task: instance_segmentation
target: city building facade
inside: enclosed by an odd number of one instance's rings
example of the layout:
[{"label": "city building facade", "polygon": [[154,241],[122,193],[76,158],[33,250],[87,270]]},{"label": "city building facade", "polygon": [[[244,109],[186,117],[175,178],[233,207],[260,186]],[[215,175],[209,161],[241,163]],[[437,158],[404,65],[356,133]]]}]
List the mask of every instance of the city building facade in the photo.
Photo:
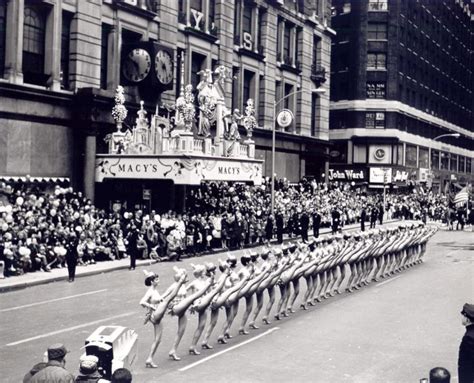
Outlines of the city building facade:
[{"label": "city building facade", "polygon": [[[331,41],[335,33],[330,27],[331,3],[327,0],[234,0],[0,0],[0,154],[0,177],[67,177],[93,200],[95,192],[95,159],[97,154],[106,152],[107,148],[104,137],[116,129],[111,113],[116,87],[124,84],[128,116],[124,123],[126,128],[132,126],[141,100],[150,116],[155,111],[162,113],[175,102],[183,85],[191,83],[195,89],[204,69],[212,70],[222,65],[230,69],[233,78],[225,83],[228,109],[244,111],[247,99],[254,99],[259,128],[254,130],[255,158],[264,159],[264,176],[271,177],[272,129],[279,111],[284,108],[290,110],[294,117],[285,128],[276,127],[275,171],[278,177],[296,181],[307,175],[320,176],[327,166],[329,131],[329,77]],[[315,94],[312,90],[320,86],[328,90],[324,93]]]},{"label": "city building facade", "polygon": [[422,0],[359,0],[355,1],[333,0],[332,25],[338,36],[333,40],[331,76],[330,139],[333,144],[330,154],[330,179],[348,181],[373,187],[382,187],[384,182],[396,186],[420,183],[442,191],[451,180],[461,185],[472,183],[474,168],[474,110],[473,105],[474,75],[473,44],[474,22],[472,3],[455,0],[438,1]]}]

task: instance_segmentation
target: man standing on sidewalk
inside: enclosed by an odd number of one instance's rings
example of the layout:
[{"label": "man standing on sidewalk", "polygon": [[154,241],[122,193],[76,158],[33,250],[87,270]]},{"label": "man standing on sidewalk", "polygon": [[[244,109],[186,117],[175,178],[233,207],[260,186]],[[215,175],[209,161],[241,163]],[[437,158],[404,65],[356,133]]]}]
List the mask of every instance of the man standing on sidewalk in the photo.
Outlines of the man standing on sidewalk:
[{"label": "man standing on sidewalk", "polygon": [[364,230],[365,232],[365,223],[367,218],[367,214],[365,204],[362,208],[360,219],[360,224],[362,233]]},{"label": "man standing on sidewalk", "polygon": [[315,209],[312,214],[312,220],[313,234],[314,238],[318,238],[319,237],[319,233],[321,221],[321,216],[316,209]]}]

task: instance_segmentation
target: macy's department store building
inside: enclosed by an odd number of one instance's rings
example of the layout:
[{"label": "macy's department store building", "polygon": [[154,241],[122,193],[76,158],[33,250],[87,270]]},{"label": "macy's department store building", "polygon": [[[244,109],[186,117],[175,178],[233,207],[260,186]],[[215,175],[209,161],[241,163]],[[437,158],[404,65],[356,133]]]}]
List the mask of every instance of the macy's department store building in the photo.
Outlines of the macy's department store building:
[{"label": "macy's department store building", "polygon": [[[49,181],[68,179],[72,185],[94,200],[106,194],[96,182],[96,160],[108,152],[108,144],[103,140],[117,128],[111,114],[116,86],[122,84],[125,88],[125,105],[129,112],[123,123],[125,130],[134,127],[140,99],[150,117],[158,109],[160,116],[168,113],[167,107],[176,101],[181,85],[191,83],[195,89],[200,80],[199,71],[225,65],[231,72],[224,86],[227,110],[244,112],[246,100],[253,99],[258,126],[253,133],[255,157],[262,165],[262,176],[271,176],[271,146],[274,115],[284,108],[292,112],[294,119],[287,127],[276,129],[276,175],[295,181],[308,174],[319,178],[326,171],[329,134],[329,92],[311,95],[311,89],[329,86],[330,50],[331,39],[334,34],[330,27],[330,1],[319,1],[316,8],[307,2],[229,1],[167,1],[157,2],[142,0],[60,0],[48,1],[12,0],[0,4],[0,177],[6,178],[30,176]],[[145,184],[138,177],[117,189],[135,189],[142,202],[157,185]],[[180,192],[173,192],[174,188],[165,188],[151,198],[168,199],[171,205]],[[282,101],[274,108],[275,99]]]}]

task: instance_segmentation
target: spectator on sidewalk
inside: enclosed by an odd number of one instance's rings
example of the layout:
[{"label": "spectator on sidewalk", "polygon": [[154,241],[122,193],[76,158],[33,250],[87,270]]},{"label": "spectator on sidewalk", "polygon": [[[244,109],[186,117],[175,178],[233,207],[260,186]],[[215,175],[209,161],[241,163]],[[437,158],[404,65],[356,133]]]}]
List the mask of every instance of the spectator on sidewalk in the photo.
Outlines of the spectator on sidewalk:
[{"label": "spectator on sidewalk", "polygon": [[458,377],[459,383],[472,383],[474,380],[474,304],[465,303],[461,312],[462,318],[462,324],[466,327],[466,331],[463,337],[459,348],[458,365]]},{"label": "spectator on sidewalk", "polygon": [[363,233],[365,230],[365,224],[367,217],[367,213],[365,205],[362,208],[362,210],[360,216],[360,229]]},{"label": "spectator on sidewalk", "polygon": [[320,237],[319,236],[319,232],[321,224],[321,216],[317,210],[315,209],[314,208],[312,215],[312,220],[313,236],[316,238]]},{"label": "spectator on sidewalk", "polygon": [[66,348],[63,344],[53,344],[47,349],[48,361],[47,365],[39,371],[31,378],[30,383],[74,383],[75,379],[74,375],[67,371],[65,367],[66,360],[65,359],[68,352]]},{"label": "spectator on sidewalk", "polygon": [[429,383],[450,383],[450,378],[451,376],[448,370],[442,367],[436,367],[432,369],[431,369],[429,373]]},{"label": "spectator on sidewalk", "polygon": [[130,371],[128,369],[124,368],[118,368],[120,369],[116,369],[112,375],[111,379],[111,383],[131,383],[132,381],[132,375]]}]

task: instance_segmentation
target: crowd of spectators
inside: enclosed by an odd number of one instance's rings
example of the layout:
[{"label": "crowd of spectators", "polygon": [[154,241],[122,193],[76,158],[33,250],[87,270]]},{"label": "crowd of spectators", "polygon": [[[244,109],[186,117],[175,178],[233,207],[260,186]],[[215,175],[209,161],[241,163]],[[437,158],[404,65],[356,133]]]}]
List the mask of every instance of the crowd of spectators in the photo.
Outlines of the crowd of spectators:
[{"label": "crowd of spectators", "polygon": [[275,185],[275,216],[271,214],[271,200],[270,185],[267,180],[263,185],[253,186],[239,183],[207,182],[190,191],[186,197],[186,210],[181,214],[171,211],[161,214],[154,211],[108,211],[97,208],[79,192],[58,186],[47,194],[23,184],[15,187],[0,185],[0,262],[4,267],[6,276],[18,275],[23,273],[65,267],[67,257],[77,257],[77,265],[86,265],[97,262],[124,258],[134,251],[138,258],[149,258],[155,260],[178,260],[183,255],[197,255],[215,248],[239,248],[276,239],[281,242],[284,234],[290,236],[307,235],[308,230],[317,236],[321,227],[329,227],[337,221],[336,228],[360,221],[361,215],[368,221],[396,218],[407,219],[443,219],[447,205],[445,197],[429,193],[386,193],[385,212],[381,193],[367,194],[354,190],[348,185],[326,185],[307,180],[294,184],[281,179]]}]

